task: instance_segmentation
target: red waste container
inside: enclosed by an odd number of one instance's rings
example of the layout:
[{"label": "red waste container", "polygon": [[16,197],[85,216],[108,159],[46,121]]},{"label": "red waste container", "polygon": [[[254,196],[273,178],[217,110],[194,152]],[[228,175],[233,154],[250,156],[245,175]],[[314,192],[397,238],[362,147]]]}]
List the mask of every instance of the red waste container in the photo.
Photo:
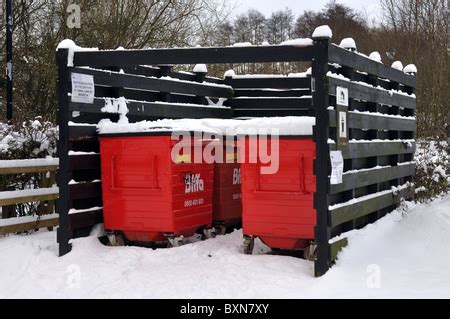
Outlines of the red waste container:
[{"label": "red waste container", "polygon": [[238,162],[238,150],[236,141],[228,141],[223,144],[224,149],[223,153],[224,155],[222,163],[216,163],[215,167],[214,182],[213,211],[213,223],[219,233],[224,234],[228,228],[238,226],[241,224],[242,218],[242,202],[241,179],[241,168]]},{"label": "red waste container", "polygon": [[162,132],[158,133],[101,135],[100,137],[105,227],[113,241],[117,241],[117,235],[123,235],[127,241],[142,243],[154,243],[168,240],[172,245],[177,246],[182,243],[182,238],[193,236],[198,230],[209,228],[212,223],[212,208],[214,165],[203,163],[194,164],[194,148],[192,144],[173,161],[172,156],[172,148],[181,142],[172,140],[172,132]]},{"label": "red waste container", "polygon": [[[241,154],[245,160],[242,166],[243,218],[243,229],[245,236],[245,253],[252,254],[255,238],[259,238],[267,245],[273,249],[292,250],[304,250],[310,246],[315,237],[314,230],[316,223],[316,214],[313,199],[316,188],[316,179],[313,172],[313,163],[316,156],[316,148],[312,138],[292,137],[281,137],[279,141],[279,169],[274,175],[263,175],[260,169],[264,166],[259,159],[254,163],[249,162],[250,156],[259,150],[260,144],[256,143],[255,139],[263,143],[267,143],[270,153],[274,142],[267,138],[259,138],[255,136],[242,138],[238,141]],[[251,144],[258,145],[256,149],[249,149]]]}]

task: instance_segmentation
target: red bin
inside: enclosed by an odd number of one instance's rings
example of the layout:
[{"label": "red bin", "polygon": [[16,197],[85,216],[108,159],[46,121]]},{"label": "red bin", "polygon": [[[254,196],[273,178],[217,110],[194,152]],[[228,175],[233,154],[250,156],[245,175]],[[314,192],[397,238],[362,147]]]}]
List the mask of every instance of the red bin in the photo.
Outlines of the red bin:
[{"label": "red bin", "polygon": [[[279,169],[274,175],[263,175],[261,169],[264,166],[257,155],[258,160],[253,163],[249,161],[254,152],[259,152],[260,143],[267,143],[267,149],[271,151],[273,141],[267,138],[246,137],[239,140],[241,156],[245,159],[242,168],[243,214],[243,229],[245,236],[245,252],[251,254],[254,244],[254,238],[260,238],[265,244],[273,249],[292,250],[305,250],[315,238],[316,212],[314,208],[314,194],[316,190],[316,179],[313,172],[313,163],[316,156],[316,149],[315,144],[311,138],[283,137],[279,138]],[[257,149],[250,149],[249,145],[257,145]]]},{"label": "red bin", "polygon": [[214,182],[213,211],[213,222],[219,232],[224,234],[229,227],[239,226],[242,221],[242,201],[241,178],[241,168],[238,162],[238,150],[236,142],[224,142],[224,157],[222,163],[216,163],[215,167]]},{"label": "red bin", "polygon": [[[194,163],[194,145],[190,146],[177,156],[176,160],[172,160],[172,148],[181,142],[173,140],[171,131],[158,133],[101,135],[100,140],[104,209],[104,221],[105,229],[111,234],[124,236],[127,241],[145,243],[152,243],[169,240],[173,244],[177,239],[193,236],[198,230],[209,228],[212,223],[212,208],[214,165],[203,163]],[[185,142],[190,145],[194,143]]]}]

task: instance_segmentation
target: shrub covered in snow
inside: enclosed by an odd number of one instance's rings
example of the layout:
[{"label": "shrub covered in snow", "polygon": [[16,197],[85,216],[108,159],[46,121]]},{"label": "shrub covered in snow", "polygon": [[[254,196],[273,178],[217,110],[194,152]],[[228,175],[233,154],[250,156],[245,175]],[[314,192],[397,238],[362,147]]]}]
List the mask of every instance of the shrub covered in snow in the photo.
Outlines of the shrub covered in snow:
[{"label": "shrub covered in snow", "polygon": [[45,122],[40,118],[36,118],[36,119],[25,122],[20,126],[11,125],[0,123],[0,160],[35,159],[56,156],[56,147],[58,135],[58,130],[51,122]]},{"label": "shrub covered in snow", "polygon": [[[0,123],[0,160],[14,160],[37,159],[51,157],[56,157],[56,150],[58,135],[58,130],[52,123],[43,121],[40,117],[33,120],[26,121],[20,125],[9,125],[4,123]],[[43,179],[48,177],[47,174],[21,174],[17,175],[0,175],[0,191],[10,191],[41,188]],[[3,218],[31,215],[35,214],[39,211],[40,207],[39,203],[29,203],[31,204],[16,205],[15,207],[3,208],[2,215]]]},{"label": "shrub covered in snow", "polygon": [[416,176],[416,201],[425,202],[441,195],[444,193],[449,193],[450,171],[448,153],[448,142],[424,141],[418,142],[418,150],[416,156],[417,171]]}]

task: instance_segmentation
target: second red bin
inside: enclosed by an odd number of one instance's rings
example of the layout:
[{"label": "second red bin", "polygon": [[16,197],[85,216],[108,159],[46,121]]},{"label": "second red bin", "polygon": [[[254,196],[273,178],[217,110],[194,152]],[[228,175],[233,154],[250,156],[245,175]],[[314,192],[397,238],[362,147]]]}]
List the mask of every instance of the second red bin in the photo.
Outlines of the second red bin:
[{"label": "second red bin", "polygon": [[[248,254],[252,253],[254,245],[254,239],[259,238],[268,246],[274,249],[293,250],[306,250],[311,244],[315,237],[314,231],[316,223],[316,212],[314,208],[314,196],[316,184],[313,169],[313,164],[316,154],[315,144],[311,137],[291,136],[279,137],[279,167],[275,173],[266,175],[262,173],[262,167],[267,166],[259,160],[255,163],[248,162],[251,157],[257,158],[255,152],[259,152],[260,145],[266,144],[270,153],[273,146],[273,140],[255,136],[240,139],[239,146],[246,163],[242,164],[243,218],[243,229],[245,237],[245,252]],[[258,148],[251,149],[250,145],[258,145]]]},{"label": "second red bin", "polygon": [[223,159],[215,165],[214,185],[213,208],[213,216],[214,224],[219,234],[224,234],[229,229],[233,227],[240,227],[242,220],[242,201],[241,178],[241,168],[238,162],[238,153],[237,142],[234,138],[223,143]]}]

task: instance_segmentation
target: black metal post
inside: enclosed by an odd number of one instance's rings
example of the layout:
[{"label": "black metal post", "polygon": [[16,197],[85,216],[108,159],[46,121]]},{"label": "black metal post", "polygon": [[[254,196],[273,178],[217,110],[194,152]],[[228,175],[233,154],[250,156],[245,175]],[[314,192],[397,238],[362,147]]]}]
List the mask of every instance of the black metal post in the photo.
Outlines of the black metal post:
[{"label": "black metal post", "polygon": [[11,121],[13,116],[13,26],[14,22],[13,13],[13,0],[6,0],[6,46],[7,54],[6,77],[6,84],[7,88],[6,92],[7,98],[7,112],[6,117],[8,121]]},{"label": "black metal post", "polygon": [[330,238],[329,215],[329,200],[328,196],[330,187],[329,182],[329,172],[330,148],[328,143],[330,122],[328,113],[329,101],[329,82],[327,76],[328,70],[330,38],[314,38],[314,45],[313,75],[312,84],[313,106],[316,116],[316,125],[314,129],[314,135],[317,151],[315,164],[314,166],[317,183],[317,188],[314,200],[315,207],[317,212],[316,240],[317,248],[317,260],[315,264],[315,273],[317,277],[322,276],[328,271],[331,266],[331,252],[329,242]]},{"label": "black metal post", "polygon": [[59,214],[59,224],[58,233],[59,253],[61,257],[71,251],[71,246],[69,242],[72,236],[71,233],[69,217],[69,177],[68,175],[69,169],[69,107],[70,101],[69,92],[71,92],[70,76],[70,69],[68,66],[68,58],[69,52],[66,48],[57,51],[56,59],[58,70],[57,95],[58,95],[58,123],[59,127],[58,156],[60,161],[58,179],[58,183],[60,194],[57,204],[57,210]]}]

